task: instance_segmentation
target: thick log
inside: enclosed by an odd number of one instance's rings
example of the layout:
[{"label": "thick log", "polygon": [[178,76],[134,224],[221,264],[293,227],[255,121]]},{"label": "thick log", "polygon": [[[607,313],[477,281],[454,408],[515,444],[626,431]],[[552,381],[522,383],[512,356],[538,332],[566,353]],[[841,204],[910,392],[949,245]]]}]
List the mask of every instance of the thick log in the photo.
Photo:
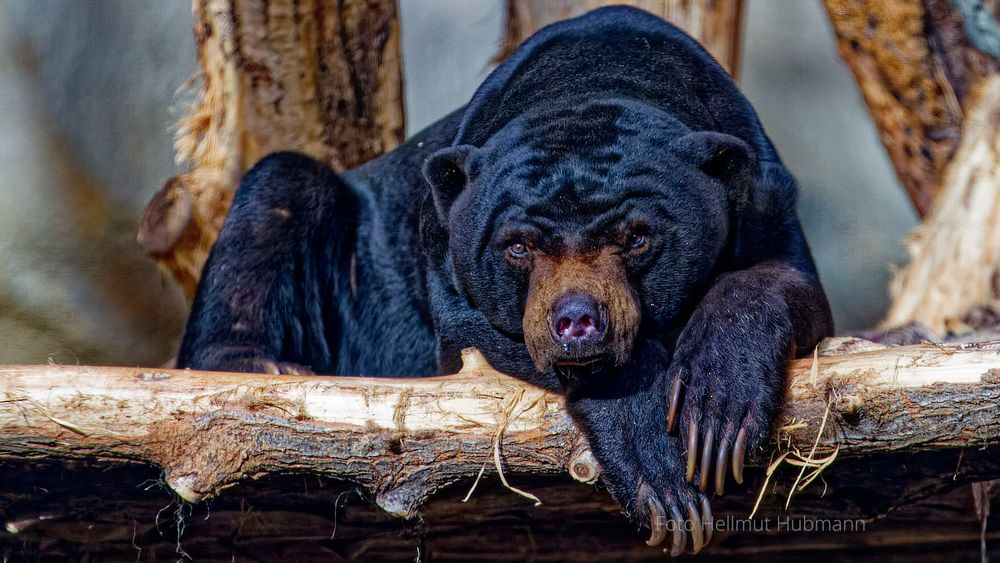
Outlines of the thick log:
[{"label": "thick log", "polygon": [[[26,460],[67,459],[149,463],[163,468],[165,482],[183,499],[198,502],[243,479],[294,472],[334,477],[362,485],[388,512],[409,517],[434,492],[484,471],[523,476],[573,473],[580,480],[593,481],[599,471],[562,406],[562,399],[492,370],[478,354],[471,350],[459,375],[419,379],[334,378],[211,373],[182,370],[64,366],[0,366],[0,457]],[[791,362],[788,401],[778,433],[780,448],[814,460],[830,454],[871,456],[984,447],[1000,440],[1000,350],[993,347],[926,345],[886,348],[870,345],[873,349]]]},{"label": "thick log", "polygon": [[738,76],[743,12],[743,0],[721,2],[713,0],[535,0],[508,0],[504,35],[501,48],[496,58],[501,60],[511,53],[521,42],[544,26],[561,20],[581,15],[591,10],[608,5],[631,5],[645,10],[673,23],[694,37],[724,66],[731,76]]},{"label": "thick log", "polygon": [[995,29],[982,25],[991,18],[990,8],[981,2],[951,2],[943,0],[823,0],[838,41],[839,52],[853,73],[899,178],[920,216],[927,215],[944,184],[945,168],[953,159],[963,135],[962,126],[982,80],[1000,71],[1000,60],[977,47],[1000,39]]},{"label": "thick log", "polygon": [[178,163],[191,165],[189,171],[169,180],[146,208],[138,239],[150,255],[192,296],[203,264],[225,216],[240,177],[258,158],[277,150],[298,150],[341,169],[356,166],[390,149],[401,141],[404,129],[399,28],[395,3],[370,0],[194,0],[195,30],[201,69],[199,99],[180,123],[176,145]]},{"label": "thick log", "polygon": [[932,211],[910,237],[908,243],[909,263],[895,275],[891,286],[893,301],[884,323],[887,327],[919,322],[938,333],[963,332],[962,317],[975,308],[984,307],[1000,308],[1000,176],[1000,73],[983,82],[979,96],[966,117],[961,145],[945,171],[942,190]]}]

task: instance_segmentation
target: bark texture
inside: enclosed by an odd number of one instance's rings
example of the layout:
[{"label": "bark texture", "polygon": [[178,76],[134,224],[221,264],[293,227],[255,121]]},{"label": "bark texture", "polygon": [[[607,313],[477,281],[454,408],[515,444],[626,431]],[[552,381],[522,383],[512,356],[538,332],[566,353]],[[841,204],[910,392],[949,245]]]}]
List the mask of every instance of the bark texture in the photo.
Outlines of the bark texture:
[{"label": "bark texture", "polygon": [[395,2],[366,0],[194,0],[195,32],[201,69],[199,98],[180,124],[176,145],[178,162],[190,164],[190,171],[169,180],[146,208],[139,235],[139,242],[179,284],[192,297],[204,262],[224,218],[241,175],[261,157],[276,150],[296,150],[332,164],[337,170],[356,166],[394,147],[401,141],[404,130],[399,27]]},{"label": "bark texture", "polygon": [[598,0],[508,0],[506,20],[502,46],[497,58],[501,60],[511,53],[521,42],[544,26],[561,20],[581,15],[596,8],[611,5],[629,5],[643,9],[675,24],[697,39],[726,69],[732,77],[738,76],[743,9],[743,0],[721,2],[712,0],[632,0],[620,1]]},{"label": "bark texture", "polygon": [[[414,520],[389,517],[356,488],[333,479],[308,475],[284,475],[244,481],[209,502],[193,505],[178,503],[159,483],[160,473],[153,467],[131,465],[0,462],[0,551],[11,561],[59,560],[82,561],[175,561],[187,555],[195,561],[402,561],[595,561],[665,561],[662,551],[645,545],[643,535],[627,522],[605,491],[558,478],[511,477],[515,483],[544,499],[541,507],[502,488],[494,477],[485,478],[468,501],[462,502],[472,483],[469,479],[435,496]],[[873,469],[862,463],[840,463],[824,472],[824,484],[796,496],[789,510],[784,510],[784,489],[767,494],[755,519],[746,521],[762,472],[747,468],[747,485],[713,501],[713,511],[719,522],[711,544],[697,556],[697,561],[808,562],[890,560],[896,562],[979,561],[981,530],[968,480],[979,473],[969,449],[964,457],[953,451],[944,456],[897,455],[877,469],[893,478],[858,482]],[[1000,557],[1000,518],[988,519],[984,535],[988,554]],[[849,522],[847,530],[803,529],[804,524],[825,522]]]},{"label": "bark texture", "polygon": [[974,103],[976,90],[985,78],[998,72],[1000,63],[970,41],[969,29],[983,29],[976,37],[988,36],[990,28],[976,25],[997,12],[982,2],[950,2],[946,0],[823,0],[838,40],[838,50],[853,73],[899,178],[921,216],[926,215],[944,185],[945,169],[952,160],[963,136],[963,120]]},{"label": "bark texture", "polygon": [[837,37],[840,54],[853,72],[898,176],[924,223],[909,237],[910,263],[897,274],[892,284],[893,303],[883,325],[889,327],[922,323],[938,334],[963,331],[962,318],[977,308],[996,306],[1000,297],[1000,203],[996,188],[1000,172],[1000,136],[996,135],[1000,109],[1000,5],[996,1],[964,0],[824,0]]},{"label": "bark texture", "polygon": [[910,237],[908,244],[910,263],[894,277],[892,285],[893,302],[885,321],[886,326],[897,326],[918,321],[938,333],[964,332],[962,317],[974,308],[989,307],[1000,310],[1000,73],[984,81],[976,102],[966,118],[962,140],[953,160],[945,171],[943,186],[932,211]]},{"label": "bark texture", "polygon": [[[26,460],[65,459],[150,463],[163,468],[165,483],[184,500],[196,502],[247,478],[296,472],[338,478],[362,485],[385,511],[409,517],[435,492],[484,471],[515,475],[570,475],[591,483],[601,472],[563,408],[562,399],[494,371],[476,351],[467,352],[463,370],[454,376],[419,379],[331,378],[211,373],[176,370],[63,366],[0,367],[0,457]],[[828,454],[877,456],[905,450],[908,454],[995,445],[1000,435],[1000,350],[991,347],[928,345],[885,348],[861,340],[827,343],[827,355],[790,364],[791,387],[777,436],[782,449],[815,460]]]}]

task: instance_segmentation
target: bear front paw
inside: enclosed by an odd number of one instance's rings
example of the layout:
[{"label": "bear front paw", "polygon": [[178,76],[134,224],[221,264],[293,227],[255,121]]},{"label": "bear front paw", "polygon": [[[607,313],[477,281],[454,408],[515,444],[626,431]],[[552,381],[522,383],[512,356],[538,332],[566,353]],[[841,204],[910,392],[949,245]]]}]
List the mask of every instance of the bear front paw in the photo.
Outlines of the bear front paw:
[{"label": "bear front paw", "polygon": [[[571,395],[567,406],[576,421],[587,434],[588,442],[603,471],[602,479],[615,499],[632,520],[650,531],[647,545],[658,546],[670,540],[668,552],[676,556],[687,550],[696,554],[711,540],[714,523],[708,498],[685,480],[682,440],[664,431],[663,422],[666,415],[666,404],[662,397],[661,386],[657,385],[623,396],[615,394],[579,399]],[[647,372],[638,368],[655,364],[656,357],[646,356],[647,361],[635,364],[636,370],[621,374],[623,381],[634,381]]]},{"label": "bear front paw", "polygon": [[263,373],[277,375],[317,375],[310,368],[299,364],[288,362],[282,362],[264,359],[260,359],[253,362],[254,373]]},{"label": "bear front paw", "polygon": [[688,482],[696,483],[702,492],[709,491],[713,482],[716,494],[723,495],[729,469],[737,483],[743,483],[743,469],[747,452],[764,446],[769,438],[784,387],[784,361],[779,354],[768,352],[765,345],[755,348],[736,346],[730,341],[717,342],[709,338],[686,350],[681,346],[669,372],[667,428],[671,433],[680,421],[680,438],[686,443],[685,476]]},{"label": "bear front paw", "polygon": [[312,375],[316,374],[310,367],[291,362],[277,360],[262,356],[253,348],[238,346],[209,346],[199,351],[188,363],[187,367],[198,370],[279,375]]},{"label": "bear front paw", "polygon": [[644,481],[640,481],[634,501],[633,517],[650,530],[650,536],[646,543],[653,547],[661,545],[671,535],[669,554],[675,558],[685,551],[690,535],[691,553],[697,553],[710,542],[714,527],[714,522],[708,496],[696,494],[683,484],[678,488],[657,494],[651,486]]}]

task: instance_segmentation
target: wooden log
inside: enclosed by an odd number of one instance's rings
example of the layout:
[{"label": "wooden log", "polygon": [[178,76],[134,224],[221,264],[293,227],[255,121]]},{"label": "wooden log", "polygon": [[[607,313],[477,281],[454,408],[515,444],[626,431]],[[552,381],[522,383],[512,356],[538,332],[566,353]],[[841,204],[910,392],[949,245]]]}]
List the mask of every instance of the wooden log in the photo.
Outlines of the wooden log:
[{"label": "wooden log", "polygon": [[908,243],[909,263],[894,276],[891,288],[893,301],[883,325],[890,327],[919,322],[938,333],[963,332],[962,319],[969,311],[981,307],[1000,308],[1000,176],[1000,73],[984,81],[976,102],[970,110],[964,124],[962,141],[953,159],[944,172],[943,188],[932,211],[910,237]]},{"label": "wooden log", "polygon": [[837,39],[840,55],[852,71],[898,176],[920,216],[927,215],[944,184],[946,166],[952,161],[963,135],[963,122],[982,80],[1000,71],[1000,60],[981,50],[970,39],[969,28],[977,38],[988,32],[976,25],[981,16],[989,17],[989,12],[976,15],[969,6],[976,2],[951,2],[943,0],[823,0]]},{"label": "wooden log", "polygon": [[[515,475],[571,474],[591,482],[600,471],[581,445],[581,436],[562,408],[562,399],[494,371],[475,351],[466,352],[464,370],[453,376],[416,379],[336,378],[209,373],[179,370],[66,366],[0,366],[0,458],[29,460],[68,459],[150,463],[163,468],[165,481],[180,497],[193,502],[212,496],[243,479],[295,471],[333,477],[361,484],[388,512],[410,517],[433,492],[486,471]],[[791,362],[791,384],[778,434],[781,449],[816,459],[838,449],[841,457],[984,447],[1000,440],[1000,350],[992,346],[922,345],[873,349]]]},{"label": "wooden log", "polygon": [[504,34],[498,60],[505,58],[525,39],[546,25],[565,19],[578,16],[597,8],[610,5],[628,5],[637,7],[661,17],[680,27],[699,41],[723,66],[733,77],[738,76],[743,12],[743,0],[733,0],[722,2],[711,0],[532,0],[508,0]]},{"label": "wooden log", "polygon": [[190,170],[166,182],[147,207],[138,236],[140,244],[192,297],[201,271],[242,174],[263,155],[280,150],[297,150],[329,163],[337,169],[354,167],[396,146],[404,135],[399,24],[395,2],[368,0],[197,0],[193,1],[201,78],[198,100],[180,124],[176,145],[178,164],[190,164]]}]

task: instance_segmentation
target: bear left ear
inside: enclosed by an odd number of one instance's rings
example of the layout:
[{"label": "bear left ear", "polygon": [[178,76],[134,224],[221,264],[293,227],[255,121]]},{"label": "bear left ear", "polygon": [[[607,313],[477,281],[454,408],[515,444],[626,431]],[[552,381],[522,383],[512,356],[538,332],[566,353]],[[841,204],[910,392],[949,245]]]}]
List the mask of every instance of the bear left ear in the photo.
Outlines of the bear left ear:
[{"label": "bear left ear", "polygon": [[754,152],[746,142],[732,135],[709,131],[699,131],[685,135],[675,141],[673,147],[677,155],[687,162],[700,169],[706,174],[717,179],[727,186],[729,198],[736,206],[741,206],[749,196],[749,187],[756,172],[756,157]]},{"label": "bear left ear", "polygon": [[469,165],[472,158],[479,150],[471,145],[460,145],[442,149],[432,154],[424,163],[422,170],[424,176],[432,188],[432,194],[439,221],[443,225],[447,225],[447,220],[450,209],[455,200],[468,184],[470,176]]}]

